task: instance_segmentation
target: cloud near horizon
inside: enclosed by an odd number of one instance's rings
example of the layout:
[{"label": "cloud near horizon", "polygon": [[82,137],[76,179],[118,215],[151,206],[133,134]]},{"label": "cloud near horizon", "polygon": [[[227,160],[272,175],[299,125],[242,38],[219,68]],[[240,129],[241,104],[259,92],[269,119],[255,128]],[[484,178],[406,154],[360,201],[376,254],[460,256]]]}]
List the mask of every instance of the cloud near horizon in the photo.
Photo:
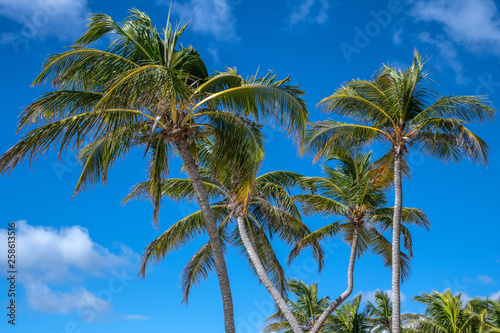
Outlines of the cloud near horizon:
[{"label": "cloud near horizon", "polygon": [[[17,221],[16,241],[17,257],[22,259],[17,265],[18,279],[25,287],[28,306],[38,312],[65,314],[74,312],[81,313],[83,320],[88,322],[96,320],[104,315],[109,314],[112,309],[112,301],[113,295],[121,292],[133,277],[126,272],[137,266],[140,256],[131,249],[122,244],[115,242],[114,246],[114,252],[92,241],[87,229],[80,226],[75,226],[56,228],[44,226],[33,226],[24,221]],[[96,280],[102,289],[93,293],[82,286],[91,278]],[[0,229],[0,243],[7,243],[7,229]]]}]

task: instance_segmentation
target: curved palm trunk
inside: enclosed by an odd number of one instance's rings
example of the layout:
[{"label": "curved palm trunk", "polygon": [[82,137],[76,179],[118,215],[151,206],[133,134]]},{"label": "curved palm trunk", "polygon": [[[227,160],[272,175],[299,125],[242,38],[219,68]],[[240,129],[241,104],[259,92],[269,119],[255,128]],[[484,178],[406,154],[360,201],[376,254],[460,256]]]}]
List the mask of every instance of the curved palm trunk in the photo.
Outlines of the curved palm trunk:
[{"label": "curved palm trunk", "polygon": [[351,251],[347,277],[348,282],[348,286],[346,290],[329,305],[321,315],[309,333],[317,333],[322,327],[328,318],[336,308],[346,300],[351,294],[353,290],[353,275],[356,256],[357,251],[358,237],[359,233],[357,227],[355,227],[353,233],[353,237],[351,247]]},{"label": "curved palm trunk", "polygon": [[402,203],[403,199],[402,194],[402,186],[401,163],[402,156],[400,152],[396,150],[394,162],[394,181],[395,199],[393,223],[392,255],[392,302],[393,306],[392,319],[392,333],[400,333],[400,253],[400,247],[401,219]]},{"label": "curved palm trunk", "polygon": [[241,215],[237,217],[238,226],[241,238],[247,252],[254,266],[261,281],[273,298],[281,311],[290,325],[294,333],[304,333],[297,320],[289,308],[285,300],[271,281],[266,272],[259,258],[259,257],[250,240],[246,229],[244,219]]},{"label": "curved palm trunk", "polygon": [[225,326],[225,333],[235,333],[234,312],[231,292],[228,274],[217,226],[216,221],[210,206],[207,194],[206,194],[198,168],[186,141],[178,141],[176,145],[194,189],[196,196],[204,221],[209,238],[212,251],[214,258],[214,262],[217,275],[222,296]]}]

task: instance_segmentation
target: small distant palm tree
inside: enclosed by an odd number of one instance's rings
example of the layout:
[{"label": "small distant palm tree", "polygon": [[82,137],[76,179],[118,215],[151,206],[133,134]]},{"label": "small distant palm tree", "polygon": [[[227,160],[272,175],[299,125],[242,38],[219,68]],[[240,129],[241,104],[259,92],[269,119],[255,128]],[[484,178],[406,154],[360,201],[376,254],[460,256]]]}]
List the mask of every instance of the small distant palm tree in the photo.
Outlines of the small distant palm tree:
[{"label": "small distant palm tree", "polygon": [[371,332],[376,333],[391,332],[392,328],[392,303],[390,297],[388,293],[383,291],[377,290],[374,295],[374,304],[367,300],[367,308],[366,310],[369,316],[369,320],[371,325]]},{"label": "small distant palm tree", "polygon": [[492,299],[489,299],[486,301],[487,305],[487,315],[488,319],[492,326],[493,326],[500,331],[500,295],[496,300]]},{"label": "small distant palm tree", "polygon": [[[314,325],[319,316],[323,313],[330,303],[330,301],[328,297],[319,298],[318,283],[314,283],[309,285],[301,280],[293,279],[288,281],[288,286],[291,293],[295,295],[295,300],[287,299],[287,304],[300,324],[303,331],[308,333]],[[268,322],[275,321],[264,328],[264,332],[268,333],[277,332],[292,332],[290,325],[280,310],[267,319]],[[322,328],[319,332],[323,333],[328,332],[327,328]]]},{"label": "small distant palm tree", "polygon": [[487,332],[500,332],[500,296],[497,300],[491,299],[482,299],[476,298],[471,300],[469,304],[477,317],[476,326],[476,330],[478,333]]},{"label": "small distant palm tree", "polygon": [[366,333],[370,332],[370,322],[368,314],[365,310],[361,312],[359,310],[361,303],[362,295],[358,294],[354,299],[343,304],[336,310],[334,314],[329,317],[326,326],[325,332],[346,333]]},{"label": "small distant palm tree", "polygon": [[[386,266],[390,266],[392,258],[392,244],[381,234],[386,230],[392,228],[392,217],[394,209],[386,206],[386,196],[387,178],[381,178],[379,163],[371,161],[371,154],[358,153],[356,156],[334,157],[338,164],[334,169],[324,165],[323,170],[326,177],[308,177],[303,180],[316,193],[298,195],[294,197],[297,202],[301,203],[305,214],[319,213],[327,217],[338,216],[340,220],[331,223],[313,232],[307,236],[292,250],[289,260],[293,259],[310,244],[315,244],[341,233],[344,241],[350,245],[351,249],[348,271],[347,289],[332,302],[316,322],[311,332],[317,332],[326,322],[332,312],[351,295],[354,287],[354,268],[356,257],[360,257],[369,250],[382,257]],[[403,208],[402,218],[404,223],[428,228],[429,224],[427,216],[421,210],[414,208]],[[409,254],[402,254],[401,269],[405,277],[409,274],[410,268],[409,261],[412,255],[412,239],[409,230],[403,225],[400,230],[404,237],[404,245]]]},{"label": "small distant palm tree", "polygon": [[439,96],[431,86],[429,76],[419,53],[415,50],[413,64],[404,70],[385,65],[374,76],[373,80],[352,80],[341,86],[335,93],[321,101],[319,105],[327,112],[354,119],[357,123],[348,123],[331,120],[312,123],[306,137],[304,151],[314,153],[317,159],[333,155],[377,141],[388,145],[386,158],[387,163],[393,164],[395,201],[393,229],[392,289],[393,307],[393,333],[400,333],[400,285],[401,281],[400,258],[400,227],[403,203],[402,184],[402,169],[411,148],[444,161],[459,161],[466,157],[474,161],[486,164],[488,160],[488,145],[468,128],[469,122],[493,119],[496,112],[485,98],[477,96]]},{"label": "small distant palm tree", "polygon": [[450,290],[446,290],[443,294],[435,291],[430,294],[423,293],[419,296],[416,296],[412,299],[427,306],[424,314],[418,314],[406,315],[408,319],[406,325],[418,333],[478,333],[499,332],[500,330],[491,325],[486,319],[486,310],[480,312],[474,311],[475,303],[464,304],[461,298],[461,293],[454,297]]}]

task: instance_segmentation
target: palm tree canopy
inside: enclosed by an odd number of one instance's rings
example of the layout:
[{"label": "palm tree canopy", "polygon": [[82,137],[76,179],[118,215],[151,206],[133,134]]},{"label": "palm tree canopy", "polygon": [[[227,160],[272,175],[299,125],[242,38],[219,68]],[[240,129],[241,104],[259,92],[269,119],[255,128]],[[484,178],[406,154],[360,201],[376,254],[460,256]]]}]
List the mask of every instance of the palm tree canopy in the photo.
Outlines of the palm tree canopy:
[{"label": "palm tree canopy", "polygon": [[328,320],[325,332],[350,333],[366,333],[370,331],[370,324],[368,318],[368,313],[365,311],[359,311],[361,303],[362,295],[360,294],[353,298],[353,300],[342,304]]},{"label": "palm tree canopy", "polygon": [[461,293],[454,296],[450,290],[446,290],[443,294],[435,291],[429,294],[424,292],[412,299],[427,306],[424,315],[417,314],[413,315],[407,315],[407,325],[417,332],[440,333],[463,333],[500,332],[499,328],[494,326],[486,320],[486,310],[482,311],[478,311],[478,300],[474,300],[467,304],[464,304]]},{"label": "palm tree canopy", "polygon": [[392,324],[391,317],[392,319],[392,305],[390,297],[388,293],[383,291],[377,290],[374,295],[374,303],[367,301],[367,307],[366,311],[368,312],[369,318],[372,328],[372,332],[377,333],[387,332],[391,330]]},{"label": "palm tree canopy", "polygon": [[374,75],[372,80],[353,80],[345,83],[330,96],[322,100],[319,104],[325,112],[332,113],[355,120],[356,124],[329,120],[312,123],[306,135],[305,151],[315,154],[316,159],[333,155],[371,142],[375,140],[388,143],[393,151],[404,154],[412,147],[423,153],[445,161],[452,160],[457,161],[467,157],[476,162],[486,163],[488,159],[488,146],[483,140],[469,130],[467,126],[470,122],[490,120],[494,118],[496,111],[484,96],[439,96],[430,85],[429,72],[426,68],[426,63],[415,49],[413,63],[406,70],[385,65]]},{"label": "palm tree canopy", "polygon": [[[329,297],[319,298],[318,283],[306,284],[304,281],[296,279],[290,279],[288,282],[288,286],[291,293],[295,295],[295,300],[287,299],[287,302],[294,315],[298,320],[303,330],[307,332],[313,327],[315,322],[327,307],[330,303]],[[291,332],[290,326],[280,311],[279,311],[269,317],[266,321],[271,323],[264,328],[264,332]],[[324,328],[319,332],[326,332]]]}]

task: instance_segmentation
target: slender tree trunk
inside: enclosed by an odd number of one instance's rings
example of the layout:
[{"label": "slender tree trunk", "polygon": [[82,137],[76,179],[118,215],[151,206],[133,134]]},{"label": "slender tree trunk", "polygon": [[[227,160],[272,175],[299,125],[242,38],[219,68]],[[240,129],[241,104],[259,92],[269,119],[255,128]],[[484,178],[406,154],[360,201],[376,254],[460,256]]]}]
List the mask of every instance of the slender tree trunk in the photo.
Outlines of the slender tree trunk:
[{"label": "slender tree trunk", "polygon": [[297,320],[288,306],[285,300],[271,281],[266,272],[259,258],[259,257],[250,240],[246,229],[244,219],[241,215],[237,217],[238,226],[241,238],[247,252],[254,266],[261,281],[273,298],[281,311],[290,325],[294,333],[304,333]]},{"label": "slender tree trunk", "polygon": [[212,251],[214,258],[214,262],[217,275],[222,296],[223,309],[224,313],[225,329],[225,333],[235,333],[234,312],[230,284],[225,261],[215,217],[210,207],[208,196],[203,185],[201,177],[198,168],[186,141],[178,141],[176,146],[184,163],[184,166],[193,185],[197,200],[200,207],[205,225],[209,238]]},{"label": "slender tree trunk", "polygon": [[357,253],[358,237],[359,234],[358,227],[354,227],[350,258],[348,269],[347,278],[348,285],[346,290],[329,305],[321,315],[309,333],[317,333],[322,327],[325,323],[328,318],[337,307],[345,301],[351,294],[353,290],[353,275],[356,256]]},{"label": "slender tree trunk", "polygon": [[394,181],[395,199],[393,223],[392,255],[392,303],[393,307],[392,318],[392,333],[400,333],[400,284],[401,280],[400,275],[400,250],[401,228],[401,217],[403,196],[402,195],[402,182],[401,165],[402,155],[400,151],[401,147],[397,147],[394,160]]}]

